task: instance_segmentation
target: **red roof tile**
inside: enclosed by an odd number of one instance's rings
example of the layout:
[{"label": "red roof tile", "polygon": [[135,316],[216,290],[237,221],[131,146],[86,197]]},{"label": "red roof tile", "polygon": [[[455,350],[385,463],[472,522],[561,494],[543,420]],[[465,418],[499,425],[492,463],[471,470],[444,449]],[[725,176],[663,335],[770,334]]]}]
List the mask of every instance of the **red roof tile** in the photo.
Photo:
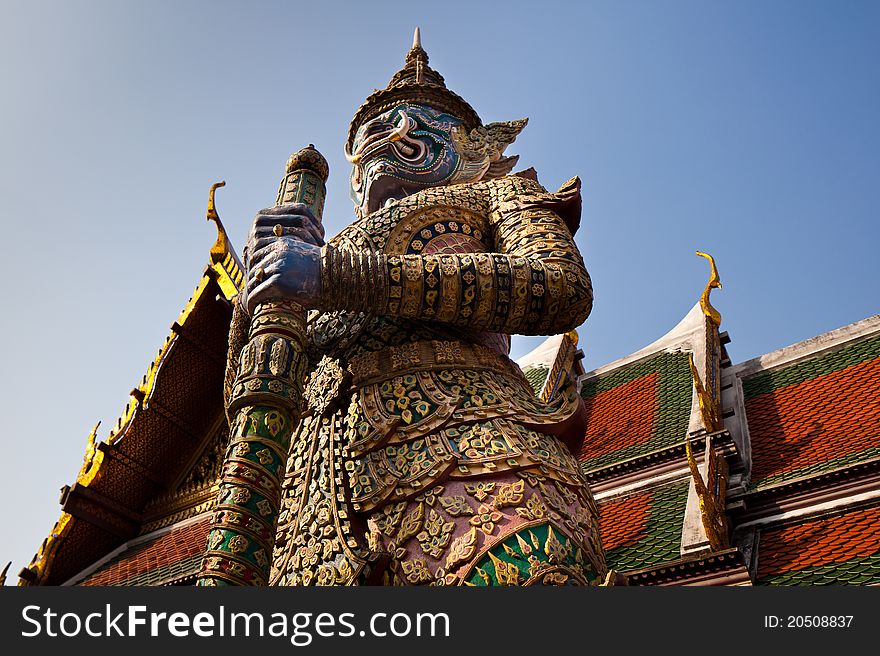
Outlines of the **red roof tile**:
[{"label": "red roof tile", "polygon": [[[175,528],[151,540],[131,547],[90,575],[79,584],[89,586],[101,586],[127,584],[139,577],[144,579],[137,584],[149,582],[142,576],[188,559],[194,559],[204,553],[208,531],[210,526],[210,518],[206,517],[199,521]],[[148,581],[155,584],[163,581]]]},{"label": "red roof tile", "polygon": [[834,460],[841,460],[841,466],[846,463],[843,459],[880,446],[880,360],[874,359],[746,399],[746,413],[753,451],[752,479],[754,483]]},{"label": "red roof tile", "polygon": [[625,498],[612,500],[601,504],[599,508],[599,522],[600,536],[604,550],[609,551],[616,548],[634,546],[645,537],[647,530],[647,523],[651,508],[653,496],[652,490]]},{"label": "red roof tile", "polygon": [[798,525],[769,530],[762,533],[759,546],[757,578],[764,579],[788,572],[844,562],[876,555],[880,549],[880,506],[867,509],[849,512],[844,515],[806,522]]},{"label": "red roof tile", "polygon": [[597,394],[585,400],[588,414],[586,434],[582,448],[578,456],[581,461],[587,461],[630,447],[648,442],[654,436],[658,382],[659,373],[655,372],[645,376]]}]

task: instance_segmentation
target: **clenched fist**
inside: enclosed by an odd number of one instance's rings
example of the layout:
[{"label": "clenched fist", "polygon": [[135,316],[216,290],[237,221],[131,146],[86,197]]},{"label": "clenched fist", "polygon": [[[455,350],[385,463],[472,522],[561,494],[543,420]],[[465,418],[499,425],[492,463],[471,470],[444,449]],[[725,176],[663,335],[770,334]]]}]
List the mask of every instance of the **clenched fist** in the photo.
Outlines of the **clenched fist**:
[{"label": "clenched fist", "polygon": [[309,309],[317,307],[321,298],[321,269],[320,256],[324,233],[323,227],[306,205],[295,204],[265,209],[259,212],[255,218],[245,251],[245,262],[247,278],[243,295],[244,305],[250,314],[259,303],[272,299],[292,299]]}]

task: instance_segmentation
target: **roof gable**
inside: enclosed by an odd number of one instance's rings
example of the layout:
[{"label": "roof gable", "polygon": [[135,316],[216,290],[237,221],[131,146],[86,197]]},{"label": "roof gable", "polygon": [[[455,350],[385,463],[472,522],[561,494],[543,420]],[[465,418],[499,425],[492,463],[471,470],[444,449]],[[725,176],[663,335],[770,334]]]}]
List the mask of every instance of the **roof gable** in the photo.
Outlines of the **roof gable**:
[{"label": "roof gable", "polygon": [[[243,281],[243,271],[214,208],[213,197],[219,183],[211,188],[207,217],[217,224],[218,238],[210,253],[211,261],[140,384],[130,392],[131,399],[110,435],[103,442],[97,442],[97,426],[90,436],[84,461],[74,484],[63,490],[61,516],[29,565],[19,574],[22,584],[61,585],[139,533],[177,520],[173,513],[150,504],[188,484],[187,492],[193,492],[189,475],[197,469],[224,428],[223,383],[232,300]],[[204,509],[204,493],[212,487],[210,482],[196,495],[183,500],[190,506],[186,516]]]}]

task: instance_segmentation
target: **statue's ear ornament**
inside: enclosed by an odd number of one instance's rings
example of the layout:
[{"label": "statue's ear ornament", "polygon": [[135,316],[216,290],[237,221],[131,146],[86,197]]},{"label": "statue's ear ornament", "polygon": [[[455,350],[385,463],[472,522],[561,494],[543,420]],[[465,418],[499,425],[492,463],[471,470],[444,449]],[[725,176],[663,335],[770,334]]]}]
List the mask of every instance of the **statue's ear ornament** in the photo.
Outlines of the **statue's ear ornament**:
[{"label": "statue's ear ornament", "polygon": [[469,131],[461,127],[453,128],[452,137],[455,148],[465,162],[460,179],[498,178],[509,173],[518,160],[518,156],[503,157],[504,150],[517,139],[516,138],[528,123],[528,118],[492,123],[474,128]]}]

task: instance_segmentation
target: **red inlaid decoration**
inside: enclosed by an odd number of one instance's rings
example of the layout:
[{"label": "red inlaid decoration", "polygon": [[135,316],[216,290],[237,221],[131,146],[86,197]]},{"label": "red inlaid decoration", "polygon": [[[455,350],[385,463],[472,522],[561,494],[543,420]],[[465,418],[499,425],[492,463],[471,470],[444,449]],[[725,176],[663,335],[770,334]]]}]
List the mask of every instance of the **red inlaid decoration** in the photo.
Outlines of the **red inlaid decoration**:
[{"label": "red inlaid decoration", "polygon": [[654,436],[655,429],[658,383],[658,373],[655,372],[601,393],[584,400],[587,413],[587,429],[583,445],[578,455],[579,460],[585,461],[647,442]]},{"label": "red inlaid decoration", "polygon": [[757,482],[763,479],[830,460],[855,454],[880,444],[880,359],[874,359],[749,399],[745,404],[753,456],[752,480]]},{"label": "red inlaid decoration", "polygon": [[758,557],[758,578],[806,568],[844,562],[851,559],[868,557],[880,552],[880,531],[876,530],[880,522],[880,506],[861,511],[853,511],[844,515],[768,531],[761,536]]},{"label": "red inlaid decoration", "polygon": [[425,245],[421,252],[424,254],[441,254],[474,253],[484,251],[485,247],[481,242],[472,236],[459,233],[449,233],[434,237]]}]

